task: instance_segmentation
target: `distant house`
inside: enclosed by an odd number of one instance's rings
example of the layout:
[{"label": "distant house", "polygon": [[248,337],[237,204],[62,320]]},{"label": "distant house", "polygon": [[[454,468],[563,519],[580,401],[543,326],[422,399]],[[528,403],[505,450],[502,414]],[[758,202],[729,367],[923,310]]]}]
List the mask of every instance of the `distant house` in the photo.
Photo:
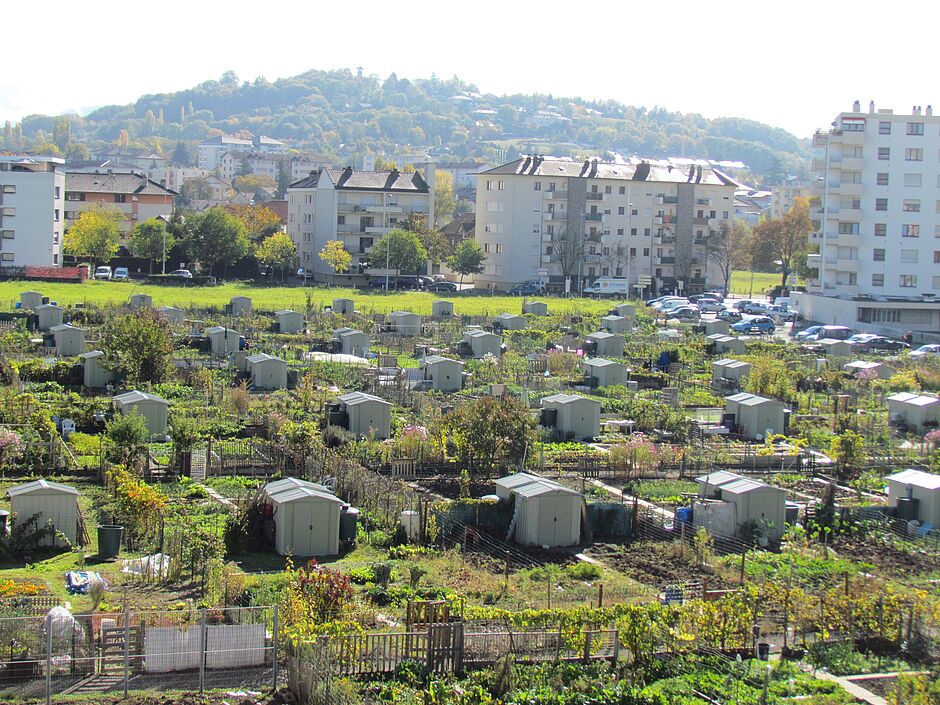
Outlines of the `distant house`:
[{"label": "distant house", "polygon": [[919,432],[923,432],[929,428],[940,426],[940,400],[936,397],[905,392],[901,392],[887,397],[886,402],[888,408],[890,423],[907,426]]},{"label": "distant house", "polygon": [[336,555],[339,551],[340,515],[344,502],[334,495],[324,486],[296,478],[287,478],[269,483],[263,489],[266,505],[275,525],[274,538],[274,549],[279,555],[314,556]]},{"label": "distant house", "polygon": [[731,336],[719,333],[714,333],[706,337],[710,351],[714,354],[744,354],[746,351],[746,345],[744,339]]},{"label": "distant house", "polygon": [[598,331],[587,336],[585,344],[586,354],[591,354],[600,357],[622,357],[624,353],[625,343],[624,335],[614,334],[604,331]]},{"label": "distant house", "polygon": [[85,342],[85,332],[82,328],[76,327],[70,324],[63,324],[51,328],[50,331],[54,336],[55,346],[59,355],[66,357],[78,355],[84,352]]},{"label": "distant house", "polygon": [[134,309],[148,308],[152,307],[153,303],[152,296],[144,293],[134,293],[129,298],[129,306]]},{"label": "distant house", "polygon": [[739,387],[750,374],[751,365],[746,362],[729,358],[723,358],[712,363],[712,384],[716,389],[720,389],[730,383],[734,387]]},{"label": "distant house", "polygon": [[185,312],[181,309],[170,306],[163,306],[157,309],[156,309],[160,316],[171,323],[182,323],[185,318]]},{"label": "distant house", "polygon": [[20,309],[35,311],[39,306],[43,305],[45,297],[40,292],[34,291],[27,291],[20,294]]},{"label": "distant house", "polygon": [[499,356],[502,351],[502,338],[496,334],[480,329],[472,329],[464,332],[464,337],[462,342],[462,346],[466,351],[464,354],[474,358],[481,358],[487,355]]},{"label": "distant house", "polygon": [[65,226],[70,228],[83,212],[101,205],[122,213],[124,217],[120,224],[121,233],[128,234],[138,223],[162,216],[168,219],[172,216],[174,199],[178,194],[144,175],[134,172],[120,172],[112,170],[91,172],[65,172]]},{"label": "distant house", "polygon": [[514,538],[519,544],[544,547],[571,546],[580,543],[584,498],[580,493],[551,480],[524,473],[519,473],[495,480],[495,492],[504,501],[511,499],[515,502]]}]

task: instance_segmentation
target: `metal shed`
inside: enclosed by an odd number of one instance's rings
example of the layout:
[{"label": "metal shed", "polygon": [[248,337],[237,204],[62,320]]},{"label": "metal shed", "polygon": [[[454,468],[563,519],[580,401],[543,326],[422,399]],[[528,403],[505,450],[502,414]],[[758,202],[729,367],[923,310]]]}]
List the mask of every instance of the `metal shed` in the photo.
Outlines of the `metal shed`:
[{"label": "metal shed", "polygon": [[283,389],[287,387],[288,367],[286,360],[264,353],[261,353],[247,357],[247,370],[251,377],[251,383],[256,389],[265,390]]},{"label": "metal shed", "polygon": [[725,398],[725,413],[733,415],[738,432],[747,439],[758,440],[764,439],[767,433],[773,434],[786,432],[786,407],[782,402],[743,392]]},{"label": "metal shed", "polygon": [[289,334],[301,332],[305,329],[305,318],[303,314],[290,310],[280,310],[274,313],[278,332],[284,334]]},{"label": "metal shed", "polygon": [[608,315],[601,318],[601,325],[603,329],[610,333],[617,334],[624,334],[631,333],[633,329],[633,318],[617,315]]},{"label": "metal shed", "polygon": [[626,317],[631,319],[635,318],[635,313],[636,309],[635,305],[627,303],[622,303],[615,306],[611,311],[616,315]]},{"label": "metal shed", "polygon": [[542,425],[553,428],[564,435],[569,435],[577,439],[594,438],[600,434],[600,418],[601,404],[597,401],[576,395],[562,394],[550,395],[542,399]]},{"label": "metal shed", "polygon": [[602,358],[586,358],[583,363],[585,382],[589,387],[605,387],[619,385],[626,386],[630,370],[624,364]]},{"label": "metal shed", "polygon": [[459,391],[463,385],[463,373],[464,363],[458,360],[435,355],[423,358],[420,363],[424,380],[430,380],[432,390],[447,392]]},{"label": "metal shed", "polygon": [[745,354],[745,339],[734,337],[724,334],[716,333],[706,336],[709,345],[712,349],[714,354],[725,354],[729,353],[736,354]]},{"label": "metal shed", "polygon": [[339,551],[340,513],[345,503],[322,486],[294,478],[268,483],[265,487],[266,503],[270,508],[275,527],[274,534],[274,549],[280,555],[313,556],[336,555]]},{"label": "metal shed", "polygon": [[940,475],[913,469],[907,469],[886,477],[888,493],[888,506],[893,507],[898,507],[899,500],[914,500],[914,518],[923,523],[931,523],[935,528],[940,527]]},{"label": "metal shed", "polygon": [[444,300],[437,300],[432,303],[432,317],[451,317],[454,313],[454,305],[452,302]]},{"label": "metal shed", "polygon": [[112,401],[116,409],[124,416],[134,413],[138,413],[144,417],[150,434],[154,436],[166,435],[169,402],[159,396],[137,390],[133,390],[112,397]]},{"label": "metal shed", "polygon": [[64,321],[64,309],[56,305],[50,304],[44,304],[37,307],[35,311],[38,317],[38,326],[40,331],[48,331],[55,326],[62,325]]},{"label": "metal shed", "polygon": [[622,357],[624,353],[625,339],[623,335],[615,334],[605,331],[598,331],[587,336],[585,346],[589,352],[598,357]]},{"label": "metal shed", "polygon": [[98,389],[106,387],[109,382],[113,381],[113,373],[103,365],[104,359],[104,355],[103,351],[90,351],[78,355],[80,361],[83,369],[83,386],[90,389]]},{"label": "metal shed", "polygon": [[712,363],[712,385],[718,388],[730,381],[735,386],[739,386],[743,379],[747,378],[750,373],[751,367],[750,363],[730,358],[723,358]]},{"label": "metal shed", "polygon": [[129,306],[134,309],[149,308],[153,306],[153,297],[144,293],[134,293],[129,298]]},{"label": "metal shed", "polygon": [[523,330],[527,327],[528,323],[524,317],[519,315],[508,313],[501,313],[494,318],[493,323],[496,326],[504,330]]},{"label": "metal shed", "polygon": [[548,306],[546,302],[538,301],[528,301],[523,303],[522,310],[524,314],[530,314],[540,316],[544,316],[548,315]]},{"label": "metal shed", "polygon": [[928,427],[940,424],[940,399],[935,397],[906,392],[902,392],[886,397],[886,403],[888,408],[890,422],[897,424],[902,424],[922,432]]},{"label": "metal shed", "polygon": [[502,477],[495,480],[495,493],[500,500],[508,500],[512,495],[513,491],[517,488],[530,483],[542,481],[543,478],[524,472],[520,472],[507,476]]},{"label": "metal shed", "polygon": [[367,436],[371,434],[376,440],[383,440],[390,437],[391,413],[392,404],[381,398],[361,392],[353,392],[337,397],[343,411],[346,415],[346,423],[345,428],[354,434]]},{"label": "metal shed", "polygon": [[845,340],[831,339],[827,338],[818,341],[814,344],[827,356],[838,357],[847,357],[852,355],[854,351],[853,346]]},{"label": "metal shed", "polygon": [[44,297],[42,293],[35,291],[27,291],[25,292],[21,292],[20,299],[21,308],[34,311],[43,304]]},{"label": "metal shed", "polygon": [[855,377],[862,375],[871,379],[888,379],[894,374],[894,370],[883,363],[871,361],[855,360],[844,365],[843,370]]},{"label": "metal shed", "polygon": [[581,537],[581,522],[584,500],[580,493],[553,482],[542,480],[522,485],[513,490],[515,501],[515,507],[513,520],[515,540],[521,544],[548,547],[578,545]]},{"label": "metal shed", "polygon": [[[62,484],[45,480],[37,480],[10,488],[6,493],[11,505],[11,512],[14,516],[14,522],[25,522],[35,515],[39,515],[35,528],[42,528],[50,524],[74,545],[78,542],[79,492],[75,488]],[[46,546],[65,545],[54,537],[45,537],[40,544]]]},{"label": "metal shed", "polygon": [[50,332],[54,334],[55,346],[60,356],[73,356],[78,355],[84,352],[85,344],[85,331],[81,328],[67,324],[51,327]]},{"label": "metal shed", "polygon": [[481,329],[473,329],[464,332],[464,342],[470,347],[470,353],[473,358],[481,358],[488,354],[498,357],[501,353],[502,340],[501,336],[495,334]]},{"label": "metal shed", "polygon": [[721,471],[695,478],[699,485],[699,496],[706,499],[715,499],[734,505],[734,524],[736,531],[750,521],[756,522],[763,535],[772,540],[778,540],[784,533],[786,521],[786,491],[750,478],[746,478],[726,471]]},{"label": "metal shed", "polygon": [[182,323],[185,318],[185,312],[179,308],[171,306],[163,306],[156,309],[157,311],[163,318],[171,323]]},{"label": "metal shed", "polygon": [[234,352],[240,349],[240,334],[236,331],[223,326],[212,326],[205,329],[205,334],[209,340],[210,350],[213,354],[224,355]]},{"label": "metal shed", "polygon": [[332,312],[343,315],[352,315],[354,312],[354,302],[352,299],[344,298],[335,298],[332,302]]},{"label": "metal shed", "polygon": [[340,353],[364,358],[368,356],[370,351],[370,339],[367,334],[351,328],[339,328],[334,331],[333,336],[333,340],[338,341]]},{"label": "metal shed", "polygon": [[727,320],[717,319],[704,319],[700,321],[699,325],[706,336],[709,336],[717,334],[724,335],[728,335],[730,331],[730,324]]},{"label": "metal shed", "polygon": [[389,314],[388,318],[390,325],[392,331],[399,335],[412,337],[420,335],[422,327],[422,320],[420,316],[414,313],[403,311],[394,311]]},{"label": "metal shed", "polygon": [[252,298],[244,296],[235,296],[230,299],[230,311],[232,316],[244,316],[251,315],[253,308]]}]

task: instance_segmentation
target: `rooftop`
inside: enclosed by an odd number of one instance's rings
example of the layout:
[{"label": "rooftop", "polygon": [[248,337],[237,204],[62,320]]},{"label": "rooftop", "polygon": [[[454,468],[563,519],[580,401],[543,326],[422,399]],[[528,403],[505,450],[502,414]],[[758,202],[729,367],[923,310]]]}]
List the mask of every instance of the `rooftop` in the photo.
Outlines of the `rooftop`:
[{"label": "rooftop", "polygon": [[574,177],[646,182],[687,183],[726,186],[732,186],[736,183],[723,173],[713,168],[693,165],[684,167],[654,165],[648,162],[633,164],[605,162],[594,160],[577,160],[559,157],[534,155],[525,155],[515,160],[482,172],[487,175],[523,175],[553,177]]},{"label": "rooftop", "polygon": [[355,170],[350,167],[343,169],[323,169],[311,172],[309,176],[290,184],[289,189],[302,189],[317,188],[320,184],[320,179],[325,177],[336,190],[357,190],[424,193],[430,193],[428,185],[420,174],[416,172],[410,173],[401,172],[397,170],[385,171],[371,171]]},{"label": "rooftop", "polygon": [[926,472],[914,469],[907,469],[886,477],[886,481],[892,481],[923,488],[930,489],[940,489],[940,475]]},{"label": "rooftop", "polygon": [[380,403],[384,405],[391,406],[391,403],[379,397],[361,392],[352,392],[338,397],[339,400],[347,406],[352,406],[364,403],[371,402]]},{"label": "rooftop", "polygon": [[151,180],[143,175],[132,172],[71,172],[66,172],[66,192],[106,193],[117,194],[148,195],[177,196],[177,193]]}]

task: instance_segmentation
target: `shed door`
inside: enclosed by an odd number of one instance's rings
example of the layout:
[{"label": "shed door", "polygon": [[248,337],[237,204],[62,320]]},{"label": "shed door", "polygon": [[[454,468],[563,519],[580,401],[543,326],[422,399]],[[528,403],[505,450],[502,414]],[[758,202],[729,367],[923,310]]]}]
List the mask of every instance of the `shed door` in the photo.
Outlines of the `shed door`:
[{"label": "shed door", "polygon": [[553,546],[558,545],[559,534],[564,532],[559,532],[560,510],[560,504],[559,497],[555,495],[541,495],[539,502],[539,533],[538,540],[539,544]]},{"label": "shed door", "polygon": [[295,555],[305,557],[314,555],[313,545],[315,504],[306,502],[299,502],[294,504],[293,510],[292,535],[292,550]]},{"label": "shed door", "polygon": [[331,530],[332,504],[325,502],[307,504],[313,511],[311,518],[311,528],[310,537],[311,555],[325,555],[332,551],[332,546],[330,538],[333,533],[338,533],[336,529]]}]

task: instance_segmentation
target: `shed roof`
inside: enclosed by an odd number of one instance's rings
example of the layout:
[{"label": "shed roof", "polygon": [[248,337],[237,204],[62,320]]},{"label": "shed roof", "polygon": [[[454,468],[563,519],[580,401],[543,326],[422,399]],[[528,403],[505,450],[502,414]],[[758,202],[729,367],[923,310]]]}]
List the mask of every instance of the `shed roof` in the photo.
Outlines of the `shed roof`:
[{"label": "shed roof", "polygon": [[542,400],[543,404],[545,402],[563,404],[568,404],[580,402],[587,402],[600,405],[600,403],[582,396],[560,393],[544,397]]},{"label": "shed roof", "polygon": [[697,477],[695,481],[703,484],[707,484],[711,486],[719,486],[745,478],[732,472],[721,470],[705,475]]},{"label": "shed roof", "polygon": [[83,331],[84,329],[67,323],[54,326],[50,328],[50,332],[60,332],[64,331],[69,330]]},{"label": "shed roof", "polygon": [[321,484],[315,483],[295,477],[282,478],[284,479],[268,482],[263,488],[265,493],[269,495],[273,495],[288,489],[300,487],[305,487],[316,491],[325,492],[331,492],[328,488]]},{"label": "shed roof", "polygon": [[499,337],[497,334],[487,331],[480,329],[474,329],[472,330],[468,330],[464,332],[465,336],[473,338],[478,338],[488,336]]},{"label": "shed roof", "polygon": [[369,402],[376,402],[384,405],[391,406],[391,403],[379,397],[357,391],[340,396],[337,398],[347,406],[352,406]]},{"label": "shed roof", "polygon": [[320,491],[307,487],[296,487],[292,488],[287,488],[275,494],[268,494],[271,499],[280,504],[302,501],[307,499],[311,499],[343,505],[345,502],[329,492]]},{"label": "shed roof", "polygon": [[585,336],[589,339],[595,339],[593,340],[602,339],[606,339],[611,338],[616,336],[608,331],[598,331],[587,336]]},{"label": "shed roof", "polygon": [[205,329],[205,333],[209,335],[213,334],[229,332],[238,336],[238,332],[232,329],[229,329],[223,326],[210,326]]},{"label": "shed roof", "polygon": [[928,489],[940,489],[940,475],[926,472],[914,469],[907,469],[886,477],[886,481],[892,481],[896,482]]},{"label": "shed roof", "polygon": [[295,311],[288,309],[280,310],[275,312],[275,316],[296,315],[303,315]]},{"label": "shed roof", "polygon": [[275,361],[286,364],[286,361],[282,359],[275,356],[270,355],[266,353],[259,353],[246,357],[247,361],[253,364],[269,361]]},{"label": "shed roof", "polygon": [[96,358],[104,356],[104,352],[99,350],[93,350],[95,351],[90,351],[79,354],[77,357],[81,359],[89,359]]},{"label": "shed roof", "polygon": [[10,497],[29,494],[38,491],[43,491],[50,490],[65,494],[79,495],[79,491],[76,488],[63,484],[40,479],[13,487],[7,490],[7,496]]},{"label": "shed roof", "polygon": [[513,490],[515,494],[525,497],[531,497],[540,496],[548,494],[565,494],[578,497],[582,496],[576,491],[556,483],[542,480],[531,483],[520,486]]},{"label": "shed roof", "polygon": [[542,481],[542,478],[525,472],[521,472],[499,478],[493,482],[497,485],[510,489],[534,482]]},{"label": "shed roof", "polygon": [[113,401],[121,405],[143,401],[154,401],[165,405],[169,405],[168,401],[157,395],[137,390],[132,390],[112,397]]},{"label": "shed roof", "polygon": [[604,358],[594,357],[596,358],[587,358],[584,360],[584,364],[593,367],[622,366],[622,363],[621,363]]},{"label": "shed roof", "polygon": [[436,355],[431,355],[433,356],[428,356],[423,359],[424,365],[431,365],[441,363],[443,362],[456,364],[462,366],[465,364],[461,361],[454,359]]}]

